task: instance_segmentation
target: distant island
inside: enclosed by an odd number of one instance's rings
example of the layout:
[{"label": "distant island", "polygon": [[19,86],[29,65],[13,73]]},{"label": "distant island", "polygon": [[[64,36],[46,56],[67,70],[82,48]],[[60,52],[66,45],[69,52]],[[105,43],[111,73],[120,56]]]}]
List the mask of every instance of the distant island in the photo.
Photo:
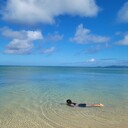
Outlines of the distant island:
[{"label": "distant island", "polygon": [[121,65],[123,66],[117,65],[111,65],[109,66],[98,66],[98,68],[128,68],[128,66],[127,66],[123,65],[125,66]]}]

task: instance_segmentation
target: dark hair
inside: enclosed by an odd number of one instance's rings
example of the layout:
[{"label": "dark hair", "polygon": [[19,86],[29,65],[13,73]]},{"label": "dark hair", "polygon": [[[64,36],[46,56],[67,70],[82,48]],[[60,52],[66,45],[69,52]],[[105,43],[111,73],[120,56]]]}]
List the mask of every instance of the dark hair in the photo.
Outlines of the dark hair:
[{"label": "dark hair", "polygon": [[69,98],[67,101],[67,104],[71,104],[72,102]]}]

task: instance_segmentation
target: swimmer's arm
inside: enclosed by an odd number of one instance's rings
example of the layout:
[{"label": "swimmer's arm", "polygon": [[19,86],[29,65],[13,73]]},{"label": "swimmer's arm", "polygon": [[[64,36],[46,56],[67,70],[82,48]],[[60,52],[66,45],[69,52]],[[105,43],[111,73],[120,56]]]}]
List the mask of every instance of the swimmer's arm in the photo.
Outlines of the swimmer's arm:
[{"label": "swimmer's arm", "polygon": [[75,107],[75,105],[73,104],[68,105],[71,107]]},{"label": "swimmer's arm", "polygon": [[78,105],[75,103],[73,103],[67,106],[74,107]]}]

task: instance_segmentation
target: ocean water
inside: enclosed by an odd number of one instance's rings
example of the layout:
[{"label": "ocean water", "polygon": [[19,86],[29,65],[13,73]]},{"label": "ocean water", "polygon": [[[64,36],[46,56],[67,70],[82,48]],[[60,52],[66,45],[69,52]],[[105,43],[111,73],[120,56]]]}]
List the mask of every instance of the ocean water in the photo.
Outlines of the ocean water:
[{"label": "ocean water", "polygon": [[[17,67],[1,66],[0,69],[0,128],[122,128],[128,128],[128,68],[93,68],[59,67]],[[73,108],[66,105],[65,102],[69,98],[73,101],[79,103],[85,103],[90,104],[97,103],[101,103],[105,105],[104,107],[93,107],[79,108],[77,107]]]}]

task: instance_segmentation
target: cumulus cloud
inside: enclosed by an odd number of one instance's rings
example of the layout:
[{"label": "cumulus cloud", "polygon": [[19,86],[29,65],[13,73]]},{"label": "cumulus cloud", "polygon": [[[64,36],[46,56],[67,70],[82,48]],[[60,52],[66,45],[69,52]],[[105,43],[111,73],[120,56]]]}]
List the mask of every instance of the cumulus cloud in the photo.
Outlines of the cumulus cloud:
[{"label": "cumulus cloud", "polygon": [[54,47],[50,47],[50,48],[42,50],[41,53],[44,54],[50,54],[54,52],[55,52],[56,48]]},{"label": "cumulus cloud", "polygon": [[73,38],[71,38],[72,43],[73,42],[75,42],[81,44],[96,43],[105,43],[109,41],[110,39],[107,37],[97,35],[91,34],[91,30],[88,29],[83,27],[83,24],[81,24],[77,27],[75,35]]},{"label": "cumulus cloud", "polygon": [[27,54],[31,53],[31,51],[33,47],[33,43],[28,41],[28,40],[14,39],[7,45],[7,46],[5,50],[5,53],[10,54]]},{"label": "cumulus cloud", "polygon": [[115,42],[119,45],[128,45],[128,35],[127,33],[124,37],[125,38],[121,40],[117,42]]},{"label": "cumulus cloud", "polygon": [[3,19],[7,20],[11,20],[15,22],[28,23],[37,23],[41,22],[46,23],[52,23],[55,21],[55,17],[66,14],[71,15],[76,15],[84,17],[90,17],[98,15],[99,7],[96,5],[95,0],[76,0],[70,1],[72,0],[38,0],[8,0],[4,10],[3,11]]},{"label": "cumulus cloud", "polygon": [[118,18],[120,22],[124,22],[128,23],[128,2],[124,3],[123,7],[119,10],[118,14]]},{"label": "cumulus cloud", "polygon": [[42,33],[38,30],[34,31],[29,31],[31,30],[26,31],[26,30],[15,31],[11,29],[7,28],[3,28],[2,33],[3,36],[10,38],[27,39],[26,38],[30,40],[34,40],[43,39]]},{"label": "cumulus cloud", "polygon": [[7,46],[5,50],[5,53],[10,54],[26,54],[30,53],[34,46],[33,42],[36,40],[40,40],[43,39],[43,35],[42,34],[39,30],[35,31],[32,31],[28,30],[30,31],[23,30],[19,31],[15,31],[11,29],[8,28],[4,28],[6,29],[3,29],[2,35],[11,39],[12,40]]}]

